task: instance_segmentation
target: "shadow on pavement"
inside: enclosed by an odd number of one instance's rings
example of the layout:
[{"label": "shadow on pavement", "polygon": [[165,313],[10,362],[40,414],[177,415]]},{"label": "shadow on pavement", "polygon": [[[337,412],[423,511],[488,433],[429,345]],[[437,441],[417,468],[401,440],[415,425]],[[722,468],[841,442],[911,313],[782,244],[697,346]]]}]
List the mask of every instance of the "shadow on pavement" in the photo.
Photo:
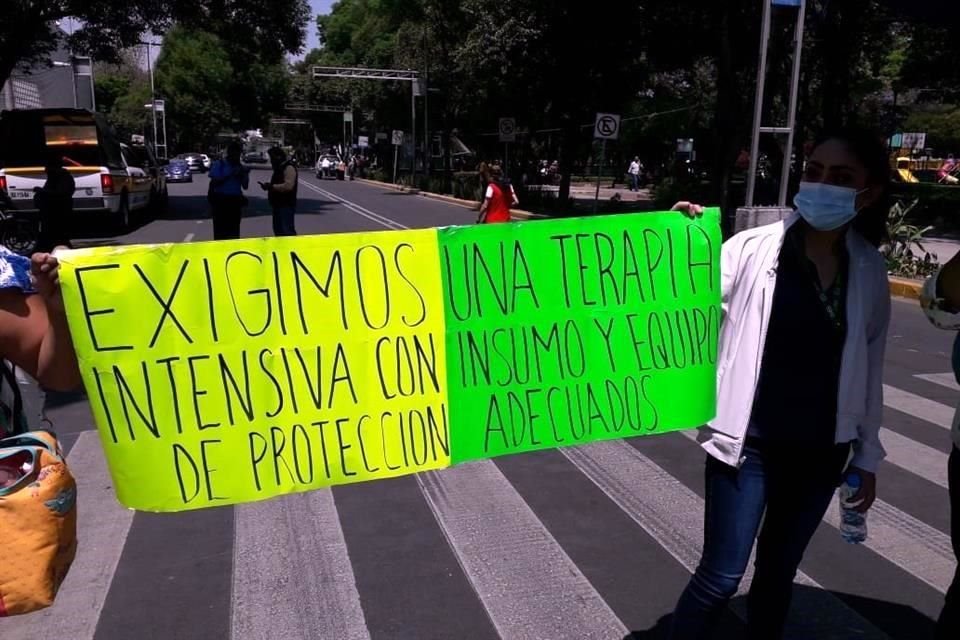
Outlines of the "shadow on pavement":
[{"label": "shadow on pavement", "polygon": [[[793,620],[792,628],[816,626],[816,612],[833,610],[833,606],[815,607],[816,603],[832,597],[838,599],[892,639],[901,640],[918,640],[933,639],[935,621],[909,606],[843,593],[828,591],[795,584],[794,593],[794,603],[805,599],[805,621]],[[667,640],[673,617],[672,613],[659,619],[654,627],[644,630],[634,630],[622,640]],[[728,611],[714,637],[726,640],[734,640],[746,637],[744,625]],[[831,638],[857,638],[867,636],[867,630],[861,628],[855,620],[850,620],[848,624],[832,628]],[[730,608],[742,614],[745,610],[746,596],[741,596],[731,601]],[[819,627],[827,629],[827,622]],[[802,637],[794,633],[794,637]]]}]

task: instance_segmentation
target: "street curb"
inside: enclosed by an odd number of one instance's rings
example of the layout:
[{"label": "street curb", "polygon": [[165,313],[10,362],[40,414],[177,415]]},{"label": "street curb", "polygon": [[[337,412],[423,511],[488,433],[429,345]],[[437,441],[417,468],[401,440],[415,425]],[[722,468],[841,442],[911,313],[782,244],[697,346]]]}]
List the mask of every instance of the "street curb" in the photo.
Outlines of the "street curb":
[{"label": "street curb", "polygon": [[923,286],[923,281],[903,278],[894,276],[888,276],[890,294],[896,296],[911,299],[919,299]]},{"label": "street curb", "polygon": [[[447,195],[423,191],[410,187],[388,183],[370,179],[359,178],[355,178],[356,181],[391,190],[407,193],[419,195],[423,197],[448,203],[474,210],[478,209],[476,202],[462,199]],[[514,216],[527,219],[534,219],[545,218],[548,216],[518,209],[511,209],[510,213]]]}]

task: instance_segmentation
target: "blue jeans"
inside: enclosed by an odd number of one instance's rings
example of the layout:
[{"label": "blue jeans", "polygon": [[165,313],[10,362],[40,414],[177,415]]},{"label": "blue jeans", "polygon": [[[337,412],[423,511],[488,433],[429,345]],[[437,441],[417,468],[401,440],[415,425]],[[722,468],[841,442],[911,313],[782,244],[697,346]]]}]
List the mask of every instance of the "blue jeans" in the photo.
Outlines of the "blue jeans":
[{"label": "blue jeans", "polygon": [[749,638],[768,640],[781,637],[791,598],[793,580],[806,548],[828,507],[845,466],[849,447],[845,445],[800,454],[786,446],[776,447],[750,439],[743,452],[745,460],[739,469],[724,464],[708,456],[706,466],[705,524],[703,554],[699,565],[679,600],[673,616],[671,638],[677,640],[709,638],[730,598],[735,595],[747,566],[754,541],[760,531],[753,579],[747,602]]},{"label": "blue jeans", "polygon": [[293,236],[297,235],[295,228],[295,207],[278,206],[273,208],[273,229],[275,236]]},{"label": "blue jeans", "polygon": [[631,191],[637,191],[639,188],[639,178],[638,174],[634,174],[630,173],[631,183]]}]

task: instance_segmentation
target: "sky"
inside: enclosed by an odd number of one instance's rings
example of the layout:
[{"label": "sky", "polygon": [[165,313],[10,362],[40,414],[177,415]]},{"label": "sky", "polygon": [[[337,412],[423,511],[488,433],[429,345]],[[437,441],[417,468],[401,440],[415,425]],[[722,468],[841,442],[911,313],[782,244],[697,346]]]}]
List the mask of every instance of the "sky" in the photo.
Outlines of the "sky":
[{"label": "sky", "polygon": [[[331,8],[336,0],[308,0],[314,14],[326,14],[330,13]],[[307,26],[307,43],[305,51],[318,47],[317,32],[314,19]]]}]

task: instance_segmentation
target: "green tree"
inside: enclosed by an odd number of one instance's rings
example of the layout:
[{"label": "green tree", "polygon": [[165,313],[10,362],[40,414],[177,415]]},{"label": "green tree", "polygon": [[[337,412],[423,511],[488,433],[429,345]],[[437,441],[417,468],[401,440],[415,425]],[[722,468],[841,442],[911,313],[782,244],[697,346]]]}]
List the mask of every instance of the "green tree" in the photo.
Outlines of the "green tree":
[{"label": "green tree", "polygon": [[161,88],[166,100],[168,127],[172,148],[183,150],[197,149],[212,142],[220,129],[233,125],[233,112],[230,99],[234,72],[220,39],[213,34],[176,26],[167,33],[162,50],[156,62],[155,77],[157,87]]},{"label": "green tree", "polygon": [[182,23],[198,29],[207,29],[260,54],[263,59],[279,60],[284,53],[298,53],[303,45],[306,25],[311,14],[307,0],[286,0],[280,3],[269,0],[200,0],[188,1],[122,0],[4,0],[0,25],[0,86],[4,83],[17,65],[45,60],[64,36],[56,22],[70,17],[78,19],[82,26],[66,39],[73,50],[88,53],[98,60],[116,61],[120,53],[137,44],[144,33],[163,33],[175,23]]},{"label": "green tree", "polygon": [[128,139],[131,134],[148,134],[147,128],[150,123],[149,111],[143,107],[150,102],[150,93],[149,78],[145,70],[139,66],[139,58],[129,54],[123,55],[121,64],[96,63],[94,70],[97,108],[106,115],[122,139]]}]

